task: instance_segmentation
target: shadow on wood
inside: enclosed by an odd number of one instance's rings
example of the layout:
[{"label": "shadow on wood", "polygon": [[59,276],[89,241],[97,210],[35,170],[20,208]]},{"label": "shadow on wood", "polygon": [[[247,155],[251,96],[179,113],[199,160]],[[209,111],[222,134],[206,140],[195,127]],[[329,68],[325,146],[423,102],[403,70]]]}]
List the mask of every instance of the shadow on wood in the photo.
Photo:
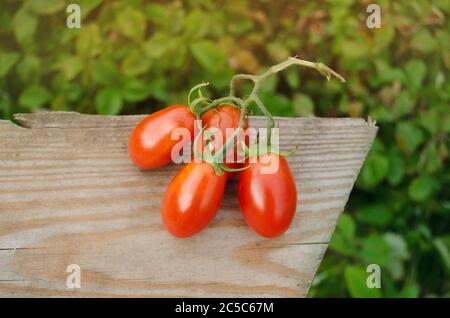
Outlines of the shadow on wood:
[{"label": "shadow on wood", "polygon": [[[248,228],[239,211],[236,192],[236,180],[229,183],[221,209],[212,224],[197,236],[184,240],[173,238],[163,228],[160,218],[160,202],[166,187],[179,167],[172,165],[154,171],[142,172],[133,166],[127,156],[127,139],[132,128],[143,116],[105,116],[70,113],[36,113],[15,115],[22,127],[0,120],[0,296],[192,296],[229,297],[305,296],[329,242],[337,220],[344,207],[364,160],[377,132],[375,125],[362,119],[306,118],[279,118],[281,149],[290,149],[298,143],[299,151],[288,160],[296,180],[299,194],[296,217],[289,231],[277,239],[263,239]],[[81,289],[70,290],[66,287],[67,267],[70,263],[81,266]],[[250,123],[256,127],[266,126],[264,118],[252,117]]]}]

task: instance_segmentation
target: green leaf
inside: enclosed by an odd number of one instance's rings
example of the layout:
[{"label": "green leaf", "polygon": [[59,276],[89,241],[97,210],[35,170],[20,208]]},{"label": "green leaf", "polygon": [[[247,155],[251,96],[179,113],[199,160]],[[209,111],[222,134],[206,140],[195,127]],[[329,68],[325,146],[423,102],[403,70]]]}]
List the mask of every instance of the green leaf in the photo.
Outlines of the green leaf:
[{"label": "green leaf", "polygon": [[11,108],[11,99],[7,93],[5,92],[1,93],[0,91],[0,113],[2,116],[2,118],[6,118],[7,119],[11,117],[12,115]]},{"label": "green leaf", "polygon": [[336,230],[333,235],[329,245],[331,250],[341,253],[345,255],[353,255],[355,251],[353,244],[354,240],[355,230],[355,225],[353,220],[350,215],[346,214],[341,214],[341,215],[337,223]]},{"label": "green leaf", "polygon": [[398,149],[397,148],[393,148],[388,152],[389,167],[387,175],[388,182],[392,185],[398,185],[402,180],[405,174],[405,163],[402,155]]},{"label": "green leaf", "polygon": [[365,237],[362,241],[362,248],[360,252],[360,255],[367,264],[371,264],[373,263],[377,264],[381,266],[387,263],[390,259],[390,247],[382,236],[376,235],[370,235],[372,236]]},{"label": "green leaf", "polygon": [[196,39],[201,38],[205,36],[208,30],[209,24],[209,17],[199,10],[194,10],[190,12],[185,20],[184,36],[189,39]]},{"label": "green leaf", "polygon": [[176,38],[165,33],[155,33],[152,37],[143,44],[143,49],[148,57],[155,59],[159,59],[163,57],[171,52],[176,50],[176,46],[177,42]]},{"label": "green leaf", "polygon": [[40,59],[35,55],[31,54],[27,54],[21,61],[19,61],[16,67],[16,72],[21,80],[25,83],[38,83],[42,74],[42,63]]},{"label": "green leaf", "polygon": [[124,74],[129,77],[132,77],[147,73],[149,70],[151,65],[151,61],[138,49],[134,49],[129,51],[126,57],[123,61],[121,67]]},{"label": "green leaf", "polygon": [[333,235],[329,245],[330,250],[345,255],[347,255],[351,256],[355,254],[355,250],[353,244],[347,240],[345,238],[341,233],[337,232],[336,231]]},{"label": "green leaf", "polygon": [[392,83],[398,81],[404,82],[405,80],[405,75],[402,69],[398,68],[392,68],[387,65],[383,65],[378,67],[378,75],[376,79],[375,80],[375,84],[379,85],[381,84],[385,84]]},{"label": "green leaf", "polygon": [[407,91],[402,91],[395,100],[393,112],[394,112],[394,116],[398,118],[399,117],[406,115],[412,112],[414,108],[415,104],[415,100],[413,99]]},{"label": "green leaf", "polygon": [[168,90],[167,86],[168,82],[165,78],[157,78],[149,83],[151,94],[151,96],[159,100],[163,101],[167,101],[168,97]]},{"label": "green leaf", "polygon": [[389,167],[389,162],[386,156],[379,152],[371,151],[368,156],[364,164],[358,179],[357,183],[359,187],[366,190],[370,190],[377,186],[381,182],[383,181],[387,174]]},{"label": "green leaf", "polygon": [[124,36],[134,40],[139,41],[143,39],[146,28],[146,19],[144,14],[140,11],[129,6],[126,7],[118,12],[117,21],[117,26]]},{"label": "green leaf", "polygon": [[171,35],[172,34],[176,34],[180,33],[183,28],[184,24],[184,21],[186,13],[182,8],[179,8],[175,10],[171,10],[170,15],[170,23],[167,24],[168,30],[170,30]]},{"label": "green leaf", "polygon": [[5,53],[0,55],[0,78],[2,78],[6,76],[6,75],[11,69],[15,65],[19,58],[19,54],[15,52],[11,52],[9,53]]},{"label": "green leaf", "polygon": [[60,61],[59,62],[58,60],[57,67],[61,72],[66,80],[72,80],[82,71],[83,67],[83,63],[79,57],[74,55],[66,55],[62,56]]},{"label": "green leaf", "polygon": [[32,40],[38,24],[38,21],[35,15],[31,13],[23,7],[18,10],[13,19],[13,23],[15,36],[18,43],[25,47],[29,47]]},{"label": "green leaf", "polygon": [[399,298],[417,298],[419,295],[419,286],[418,288],[417,284],[408,284],[403,287],[403,288],[399,293],[397,296]]},{"label": "green leaf", "polygon": [[374,48],[378,51],[379,51],[386,48],[393,41],[395,37],[395,28],[393,23],[385,23],[382,28],[378,29],[373,29],[373,32],[375,36],[374,39]]},{"label": "green leaf", "polygon": [[97,113],[105,115],[115,115],[119,114],[122,109],[123,103],[122,97],[119,91],[113,88],[104,88],[98,92],[95,98],[95,105]]},{"label": "green leaf", "polygon": [[[277,93],[277,87],[279,82],[279,78],[276,76],[270,76],[272,77],[268,77],[264,82],[264,85],[261,86],[260,92],[272,95]],[[251,84],[250,84],[251,86],[253,85]]]},{"label": "green leaf", "polygon": [[392,258],[396,258],[401,260],[405,260],[409,259],[410,255],[408,249],[408,247],[405,240],[401,235],[393,233],[386,233],[384,236],[384,240],[386,241],[389,246],[390,250],[390,254]]},{"label": "green leaf", "polygon": [[421,129],[411,122],[400,122],[396,127],[396,140],[399,147],[402,151],[408,154],[414,153],[417,148],[423,143],[425,138],[423,133]]},{"label": "green leaf", "polygon": [[405,69],[405,70],[408,80],[405,84],[412,88],[414,90],[418,90],[421,86],[424,79],[426,75],[426,67],[425,63],[421,60],[416,59],[412,59],[406,64]]},{"label": "green leaf", "polygon": [[304,94],[298,93],[294,95],[293,103],[293,107],[295,112],[298,116],[306,117],[307,116],[313,116],[314,114],[314,104],[311,98]]},{"label": "green leaf", "polygon": [[169,22],[168,13],[168,9],[162,5],[161,4],[153,3],[149,3],[145,8],[145,12],[148,17],[149,17],[150,21],[160,25],[164,25]]},{"label": "green leaf", "polygon": [[381,227],[385,226],[389,224],[392,218],[392,214],[390,210],[384,205],[380,203],[381,204],[376,204],[367,206],[359,210],[357,215],[357,219],[363,223]]},{"label": "green leaf", "polygon": [[286,69],[284,74],[285,76],[285,78],[288,84],[291,89],[298,89],[300,86],[300,78],[298,72],[298,70],[292,69]]},{"label": "green leaf", "polygon": [[102,0],[77,0],[76,3],[77,4],[80,6],[81,10],[81,15],[83,19],[86,17],[104,1]]},{"label": "green leaf", "polygon": [[418,202],[424,201],[431,197],[439,188],[439,184],[437,180],[430,176],[424,175],[414,179],[410,184],[408,190],[409,197],[415,201],[420,201]]},{"label": "green leaf", "polygon": [[83,89],[82,87],[79,83],[75,82],[63,82],[60,87],[60,89],[63,94],[68,101],[70,101],[74,102],[78,101],[82,98],[83,94]]},{"label": "green leaf", "polygon": [[81,56],[91,58],[96,56],[100,54],[103,50],[102,45],[102,39],[99,26],[96,24],[89,24],[87,25],[83,25],[82,30],[79,35],[77,39],[76,45],[77,51]]},{"label": "green leaf", "polygon": [[371,152],[376,153],[383,154],[385,151],[385,146],[381,140],[379,139],[375,139],[372,145]]},{"label": "green leaf", "polygon": [[123,88],[122,94],[125,100],[129,102],[138,102],[143,100],[147,98],[150,94],[150,85],[149,85],[144,81],[137,79],[126,80],[124,87]]},{"label": "green leaf", "polygon": [[[288,117],[294,115],[293,110],[291,106],[291,101],[285,96],[281,94],[264,92],[260,92],[260,98],[271,114],[275,116],[283,116]],[[257,109],[256,105],[253,109]],[[254,112],[256,113],[261,114],[258,112]]]},{"label": "green leaf", "polygon": [[426,147],[423,153],[424,154],[426,159],[425,170],[428,173],[433,173],[437,171],[441,168],[442,165],[438,154],[438,150],[435,142],[430,142]]},{"label": "green leaf", "polygon": [[64,0],[27,0],[26,3],[26,7],[34,12],[38,14],[45,15],[52,14],[57,12],[64,8],[66,4]]},{"label": "green leaf", "polygon": [[440,127],[440,122],[442,118],[441,113],[440,115],[436,108],[431,108],[431,109],[421,112],[419,119],[419,124],[433,135],[437,134]]},{"label": "green leaf", "polygon": [[343,235],[346,239],[350,240],[354,238],[356,226],[351,216],[347,214],[341,214],[337,224],[337,228]]},{"label": "green leaf", "polygon": [[345,279],[347,288],[351,296],[355,298],[377,298],[381,297],[381,293],[380,289],[374,288],[369,288],[367,285],[367,278],[371,275],[357,266],[347,266],[345,273]]},{"label": "green leaf", "polygon": [[[186,64],[189,58],[190,61],[190,57],[188,57],[188,48],[185,46],[178,47],[180,42],[175,42],[178,43],[174,45],[175,49],[173,49],[171,55],[175,58],[172,60],[173,66],[176,69],[185,67]],[[215,77],[210,80],[211,86],[214,87],[219,87],[214,84],[215,81],[220,81],[224,74],[228,74],[228,71],[224,70],[219,76],[219,74]]]},{"label": "green leaf", "polygon": [[125,79],[119,71],[116,64],[109,58],[106,57],[99,60],[95,63],[93,72],[93,76],[96,82],[105,86],[120,86]]},{"label": "green leaf", "polygon": [[432,3],[447,13],[450,13],[450,3],[446,0],[436,0]]},{"label": "green leaf", "polygon": [[393,280],[399,281],[400,280],[404,277],[405,273],[405,269],[404,262],[401,260],[397,258],[391,257],[386,264],[384,264],[383,268],[388,270]]},{"label": "green leaf", "polygon": [[368,49],[367,45],[362,42],[351,40],[346,40],[340,45],[341,53],[342,55],[347,58],[352,59],[356,59],[366,57],[368,54]]},{"label": "green leaf", "polygon": [[415,33],[410,43],[411,47],[423,53],[428,53],[434,50],[437,46],[437,42],[435,38],[427,28],[419,28],[417,33]]},{"label": "green leaf", "polygon": [[291,55],[289,51],[284,42],[272,42],[270,44],[269,42],[267,49],[272,59],[276,61],[282,61],[286,59]]},{"label": "green leaf", "polygon": [[2,12],[0,12],[0,33],[10,33],[13,31],[12,24],[12,14],[6,10],[2,10]]},{"label": "green leaf", "polygon": [[438,252],[440,256],[441,260],[445,267],[448,273],[450,273],[450,252],[447,246],[442,239],[438,238],[436,238],[435,240],[434,238],[433,244],[435,248]]},{"label": "green leaf", "polygon": [[450,113],[449,113],[445,115],[444,114],[444,118],[442,118],[442,128],[443,132],[450,133]]},{"label": "green leaf", "polygon": [[239,34],[244,34],[250,31],[254,26],[254,22],[250,19],[242,19],[236,18],[238,19],[232,19],[231,21],[227,21],[227,29],[228,29],[230,33],[238,35]]},{"label": "green leaf", "polygon": [[226,64],[226,57],[223,51],[217,44],[210,41],[204,40],[204,41],[193,43],[190,48],[193,55],[196,61],[204,68],[209,72],[216,73],[223,69]]},{"label": "green leaf", "polygon": [[19,104],[24,107],[31,109],[39,108],[43,106],[50,101],[51,95],[49,91],[45,87],[38,85],[33,85],[28,87],[20,94],[19,99]]},{"label": "green leaf", "polygon": [[382,123],[386,123],[394,121],[394,115],[392,111],[388,110],[386,106],[384,105],[380,105],[375,107],[375,108],[370,110],[370,116],[378,122]]}]

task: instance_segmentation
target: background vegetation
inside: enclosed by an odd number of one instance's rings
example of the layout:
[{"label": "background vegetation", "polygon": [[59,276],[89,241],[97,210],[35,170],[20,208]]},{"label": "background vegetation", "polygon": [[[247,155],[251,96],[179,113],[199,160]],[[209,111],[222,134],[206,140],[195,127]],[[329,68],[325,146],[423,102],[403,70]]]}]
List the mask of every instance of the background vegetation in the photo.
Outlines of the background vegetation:
[{"label": "background vegetation", "polygon": [[[65,28],[65,0],[0,0],[0,118],[11,118],[13,113],[37,111],[41,109],[77,111],[87,113],[114,114],[149,113],[172,103],[184,103],[189,87],[205,80],[211,81],[211,94],[216,97],[226,94],[229,77],[238,72],[255,73],[292,55],[323,62],[347,77],[345,86],[336,80],[328,83],[312,70],[294,68],[267,83],[263,92],[263,99],[273,113],[282,116],[329,116],[372,117],[379,122],[380,132],[351,196],[347,211],[340,218],[337,229],[310,292],[311,297],[338,296],[408,297],[425,296],[450,296],[450,170],[449,166],[450,98],[450,4],[449,0],[421,1],[375,1],[382,7],[382,29],[369,30],[366,26],[366,6],[373,1],[340,0],[332,1],[214,1],[210,0],[160,1],[76,0],[82,9],[82,29]],[[382,289],[365,288],[366,266],[371,263],[381,264],[382,272]]]}]

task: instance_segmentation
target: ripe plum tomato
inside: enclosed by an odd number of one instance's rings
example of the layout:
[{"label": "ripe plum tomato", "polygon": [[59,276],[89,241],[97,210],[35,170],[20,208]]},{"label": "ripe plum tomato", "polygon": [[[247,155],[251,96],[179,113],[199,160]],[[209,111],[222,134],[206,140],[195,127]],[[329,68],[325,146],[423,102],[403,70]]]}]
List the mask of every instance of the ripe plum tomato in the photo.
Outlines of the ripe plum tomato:
[{"label": "ripe plum tomato", "polygon": [[130,136],[128,144],[128,150],[129,156],[135,165],[143,169],[151,169],[163,166],[171,162],[171,151],[173,147],[180,140],[172,140],[171,135],[173,130],[180,127],[188,129],[191,135],[189,140],[193,140],[195,115],[190,110],[188,106],[182,105],[173,105],[152,114],[146,117],[135,127]]},{"label": "ripe plum tomato", "polygon": [[[212,148],[211,152],[214,153],[219,150],[221,146],[225,144],[227,136],[226,131],[227,128],[237,128],[239,125],[241,111],[237,107],[227,104],[223,104],[216,108],[208,111],[202,116],[202,125],[208,128],[218,128],[222,134],[222,140],[212,142]],[[239,168],[243,166],[243,163],[234,162],[238,159],[237,153],[238,149],[243,149],[235,141],[234,156],[230,154],[227,158],[229,162],[225,162],[226,165],[231,168]],[[202,154],[203,150],[202,145],[204,145],[206,141],[200,140],[197,145],[197,148]],[[236,172],[229,172],[225,171],[228,180],[232,179],[236,174]],[[244,130],[248,128],[248,117],[244,116],[244,124],[243,128]]]},{"label": "ripe plum tomato", "polygon": [[[238,184],[238,196],[240,208],[248,225],[261,235],[270,238],[283,234],[289,227],[295,215],[297,202],[297,192],[296,185],[285,157],[279,155],[274,153],[267,153],[257,158],[257,163],[251,163],[249,168],[240,172]],[[261,169],[268,166],[268,163],[272,160],[278,160],[278,169],[271,174],[265,174],[261,173]]]},{"label": "ripe plum tomato", "polygon": [[225,188],[226,178],[225,174],[218,176],[211,165],[205,162],[200,163],[190,163],[184,166],[175,176],[172,180],[163,198],[161,213],[162,219],[167,230],[176,237],[183,238],[191,236],[199,232],[209,224],[216,214],[220,207]]}]

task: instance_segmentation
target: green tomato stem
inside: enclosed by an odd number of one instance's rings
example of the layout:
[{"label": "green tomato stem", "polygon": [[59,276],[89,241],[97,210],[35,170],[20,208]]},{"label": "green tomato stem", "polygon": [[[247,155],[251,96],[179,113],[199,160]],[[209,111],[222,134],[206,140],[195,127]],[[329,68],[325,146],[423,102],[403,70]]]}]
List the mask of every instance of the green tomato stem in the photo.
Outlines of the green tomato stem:
[{"label": "green tomato stem", "polygon": [[242,99],[239,98],[234,96],[229,96],[225,97],[213,100],[213,101],[204,107],[200,109],[199,113],[200,115],[201,116],[208,111],[217,107],[221,104],[228,102],[232,102],[235,103],[239,108],[242,103],[243,103]]}]

